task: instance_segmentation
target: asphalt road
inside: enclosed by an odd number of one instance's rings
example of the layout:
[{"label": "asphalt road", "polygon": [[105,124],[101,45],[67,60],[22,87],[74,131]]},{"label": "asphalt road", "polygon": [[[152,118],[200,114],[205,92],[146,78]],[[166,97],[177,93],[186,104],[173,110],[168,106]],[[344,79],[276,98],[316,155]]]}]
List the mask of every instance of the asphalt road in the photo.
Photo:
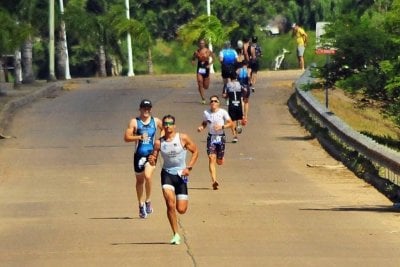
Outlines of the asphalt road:
[{"label": "asphalt road", "polygon": [[[246,266],[397,266],[400,252],[400,225],[398,212],[392,209],[392,203],[378,192],[327,155],[290,114],[286,103],[293,90],[290,84],[302,74],[297,71],[260,73],[256,93],[251,96],[250,119],[237,144],[227,143],[226,164],[218,169],[221,190],[213,191],[208,173],[205,145],[206,133],[196,133],[205,106],[200,104],[193,75],[138,76],[131,78],[118,78],[71,81],[67,90],[51,98],[42,99],[20,110],[6,131],[17,138],[0,140],[0,266]],[[134,187],[135,181],[132,169],[132,144],[123,143],[123,134],[130,118],[137,115],[139,102],[143,97],[150,98],[154,103],[153,114],[159,117],[169,113],[176,116],[178,130],[190,134],[200,148],[200,158],[191,175],[189,185],[189,211],[178,220],[185,241],[179,246],[168,245],[171,234],[161,193],[158,166],[154,176],[153,203],[155,211],[148,219],[139,219]],[[220,76],[216,73],[208,95],[221,92]]]}]

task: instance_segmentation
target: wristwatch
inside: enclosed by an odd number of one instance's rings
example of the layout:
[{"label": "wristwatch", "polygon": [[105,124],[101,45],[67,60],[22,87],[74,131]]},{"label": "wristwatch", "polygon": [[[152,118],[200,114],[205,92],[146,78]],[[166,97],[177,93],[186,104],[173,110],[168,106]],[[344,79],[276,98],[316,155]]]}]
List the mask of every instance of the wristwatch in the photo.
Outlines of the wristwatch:
[{"label": "wristwatch", "polygon": [[194,168],[191,166],[187,167],[186,168],[190,171]]}]

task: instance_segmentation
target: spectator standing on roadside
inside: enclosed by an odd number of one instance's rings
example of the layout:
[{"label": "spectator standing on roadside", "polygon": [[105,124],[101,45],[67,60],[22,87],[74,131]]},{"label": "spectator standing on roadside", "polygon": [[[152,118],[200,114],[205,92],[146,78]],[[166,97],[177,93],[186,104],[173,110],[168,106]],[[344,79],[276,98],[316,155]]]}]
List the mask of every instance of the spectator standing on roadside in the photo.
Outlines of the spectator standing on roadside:
[{"label": "spectator standing on roadside", "polygon": [[258,40],[257,36],[253,36],[251,42],[251,43],[248,48],[249,64],[250,69],[251,67],[250,86],[251,90],[255,93],[255,87],[257,79],[257,73],[259,69],[259,61],[262,56],[262,52],[261,47],[257,44]]},{"label": "spectator standing on roadside", "polygon": [[[162,123],[164,131],[164,136],[155,141],[154,149],[152,153],[149,157],[149,161],[152,166],[155,166],[159,154],[160,152],[163,159],[163,164],[161,174],[161,181],[163,194],[167,209],[167,216],[173,233],[173,237],[169,243],[179,245],[181,239],[178,230],[178,222],[176,212],[183,214],[187,211],[188,205],[188,191],[187,184],[189,174],[197,160],[198,156],[198,150],[196,145],[187,134],[176,132],[175,117],[171,115],[167,115],[162,118]],[[186,163],[186,157],[187,151],[191,152],[191,157],[188,163]]]},{"label": "spectator standing on roadside", "polygon": [[215,56],[211,50],[206,47],[206,43],[204,39],[200,39],[199,42],[199,46],[197,50],[193,53],[192,60],[192,65],[194,65],[197,59],[196,80],[197,78],[198,89],[201,99],[201,104],[206,104],[205,95],[205,90],[209,89],[210,79],[210,67]]},{"label": "spectator standing on roadside", "polygon": [[299,66],[300,69],[303,70],[305,69],[304,55],[305,49],[307,42],[308,36],[304,29],[295,23],[293,23],[292,26],[292,31],[293,29],[292,36],[295,38],[297,46],[297,54]]},{"label": "spectator standing on roadside", "polygon": [[133,162],[136,179],[136,191],[139,204],[139,218],[145,218],[154,211],[151,204],[152,182],[152,175],[155,168],[149,164],[148,157],[153,150],[153,147],[157,130],[157,128],[162,130],[162,125],[161,120],[151,115],[152,104],[150,100],[145,99],[141,101],[139,109],[139,116],[131,119],[125,132],[124,138],[125,142],[134,142],[136,143]]},{"label": "spectator standing on roadside", "polygon": [[220,107],[220,101],[217,95],[210,96],[210,109],[203,111],[203,119],[201,125],[197,129],[199,133],[208,126],[207,147],[207,152],[209,160],[209,171],[211,176],[213,189],[217,190],[219,185],[216,174],[216,164],[222,165],[224,161],[225,147],[226,138],[225,134],[224,129],[233,127],[233,123],[227,111],[221,108]]}]

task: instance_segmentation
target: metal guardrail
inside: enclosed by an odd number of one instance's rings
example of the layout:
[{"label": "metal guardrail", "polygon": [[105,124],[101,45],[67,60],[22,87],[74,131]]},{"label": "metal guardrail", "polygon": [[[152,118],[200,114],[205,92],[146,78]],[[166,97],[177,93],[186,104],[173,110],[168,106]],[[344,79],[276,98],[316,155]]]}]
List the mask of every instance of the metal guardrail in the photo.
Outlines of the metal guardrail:
[{"label": "metal guardrail", "polygon": [[384,178],[389,180],[395,184],[400,186],[400,153],[390,148],[376,142],[372,139],[354,130],[343,121],[331,112],[318,101],[314,97],[310,92],[302,90],[302,86],[313,83],[314,79],[310,75],[310,70],[306,70],[302,76],[295,82],[295,87],[297,99],[300,103],[298,103],[309,112],[311,117],[322,127],[328,129],[330,135],[334,135],[342,143],[361,154],[368,159],[377,167],[385,169]]}]

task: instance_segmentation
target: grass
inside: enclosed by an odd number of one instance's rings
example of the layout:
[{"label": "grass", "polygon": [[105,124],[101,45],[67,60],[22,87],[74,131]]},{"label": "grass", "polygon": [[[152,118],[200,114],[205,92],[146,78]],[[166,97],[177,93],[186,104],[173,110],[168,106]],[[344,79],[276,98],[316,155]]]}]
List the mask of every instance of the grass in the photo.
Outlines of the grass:
[{"label": "grass", "polygon": [[[328,109],[340,118],[355,130],[359,132],[366,132],[376,136],[387,137],[393,139],[400,139],[400,128],[389,118],[383,115],[380,103],[371,101],[366,101],[361,97],[347,94],[341,89],[328,90]],[[313,89],[311,92],[321,104],[325,105],[325,90],[321,89]]]}]

